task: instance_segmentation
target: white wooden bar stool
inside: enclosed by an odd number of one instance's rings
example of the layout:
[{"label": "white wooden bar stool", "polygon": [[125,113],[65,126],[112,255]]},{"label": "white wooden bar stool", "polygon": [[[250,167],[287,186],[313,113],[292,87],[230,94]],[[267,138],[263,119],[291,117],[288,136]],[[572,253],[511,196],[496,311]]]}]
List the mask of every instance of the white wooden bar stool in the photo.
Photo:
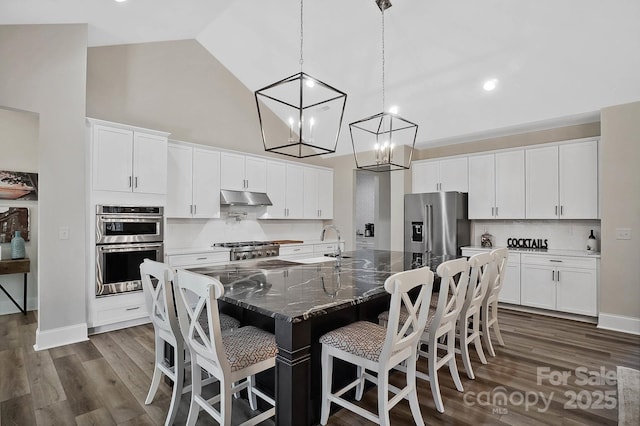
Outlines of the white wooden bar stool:
[{"label": "white wooden bar stool", "polygon": [[[428,374],[418,370],[415,377],[429,381],[436,408],[439,412],[444,412],[444,407],[439,387],[438,370],[445,365],[447,365],[458,391],[463,392],[463,388],[458,371],[455,356],[456,326],[458,317],[463,305],[469,277],[469,267],[466,259],[457,259],[441,263],[437,269],[437,273],[441,280],[439,292],[432,295],[430,303],[431,307],[425,329],[420,338],[418,354],[427,359]],[[389,311],[379,314],[380,324],[387,325]],[[447,340],[445,344],[438,343],[443,337]],[[439,358],[439,354],[444,350],[444,354]],[[401,319],[405,313],[401,311]]]},{"label": "white wooden bar stool", "polygon": [[508,257],[508,252],[507,248],[499,248],[491,252],[493,264],[492,274],[488,290],[482,305],[482,337],[484,345],[492,357],[496,356],[491,340],[490,330],[493,328],[497,339],[500,345],[504,347],[504,342],[500,330],[498,320],[498,298],[503,284],[506,271],[506,265]]},{"label": "white wooden bar stool", "polygon": [[[192,426],[196,423],[200,409],[204,410],[220,424],[227,426],[231,424],[232,410],[232,395],[244,389],[248,389],[251,408],[256,409],[256,395],[273,407],[241,424],[245,426],[257,424],[275,415],[275,400],[252,385],[254,375],[275,366],[277,348],[274,335],[252,326],[248,326],[221,332],[217,301],[224,293],[224,287],[217,279],[178,269],[174,286],[180,329],[190,351],[192,371],[192,392],[187,425]],[[201,372],[202,368],[220,381],[220,393],[207,401],[202,395],[202,387]],[[205,328],[198,319],[204,312],[207,319]],[[194,307],[190,302],[195,295],[197,302]],[[219,403],[219,410],[213,406]]]},{"label": "white wooden bar stool", "polygon": [[[418,402],[415,379],[418,340],[426,324],[429,307],[429,299],[433,284],[433,273],[427,267],[394,274],[386,280],[384,287],[391,295],[388,323],[388,327],[365,321],[356,322],[327,333],[319,339],[322,346],[322,395],[321,424],[326,425],[329,415],[331,402],[335,403],[371,421],[381,425],[390,425],[389,412],[399,401],[406,398],[409,402],[414,421],[418,425],[424,425]],[[355,387],[357,400],[362,397],[365,379],[377,384],[378,396],[378,411],[377,415],[368,411],[340,397],[346,392]],[[333,359],[338,358],[357,366],[358,376],[354,381],[343,388],[333,392],[332,387]],[[401,363],[406,363],[406,385],[402,390],[389,383],[389,372]],[[408,291],[419,286],[421,287],[415,302],[411,301]],[[402,307],[406,312],[405,320],[400,320]],[[389,392],[395,395],[388,400]]]},{"label": "white wooden bar stool", "polygon": [[458,318],[458,339],[463,362],[468,378],[475,379],[469,355],[469,347],[472,342],[483,365],[487,363],[482,347],[480,329],[482,304],[486,294],[492,274],[492,256],[490,252],[476,254],[469,258],[470,276],[463,307]]},{"label": "white wooden bar stool", "polygon": [[[185,370],[190,364],[184,341],[179,327],[173,295],[172,284],[174,277],[173,271],[167,264],[145,259],[140,268],[144,294],[148,312],[154,329],[155,343],[155,359],[153,376],[149,391],[145,401],[147,405],[152,402],[157,392],[163,375],[167,376],[174,383],[171,401],[165,423],[170,426],[174,423],[181,395],[191,390],[191,385],[185,386]],[[174,366],[170,367],[165,361],[165,342],[171,345],[174,349]],[[232,317],[224,315],[225,330],[239,327],[239,321]],[[216,381],[212,379],[207,382]]]}]

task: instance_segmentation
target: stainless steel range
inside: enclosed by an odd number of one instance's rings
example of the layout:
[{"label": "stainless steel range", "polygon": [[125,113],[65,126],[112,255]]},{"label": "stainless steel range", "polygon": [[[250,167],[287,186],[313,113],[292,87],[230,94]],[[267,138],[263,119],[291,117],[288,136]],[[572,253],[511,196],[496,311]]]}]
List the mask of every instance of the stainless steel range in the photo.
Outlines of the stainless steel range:
[{"label": "stainless steel range", "polygon": [[279,245],[270,241],[248,241],[244,242],[238,242],[216,243],[212,245],[216,247],[230,248],[230,260],[232,261],[279,256]]}]

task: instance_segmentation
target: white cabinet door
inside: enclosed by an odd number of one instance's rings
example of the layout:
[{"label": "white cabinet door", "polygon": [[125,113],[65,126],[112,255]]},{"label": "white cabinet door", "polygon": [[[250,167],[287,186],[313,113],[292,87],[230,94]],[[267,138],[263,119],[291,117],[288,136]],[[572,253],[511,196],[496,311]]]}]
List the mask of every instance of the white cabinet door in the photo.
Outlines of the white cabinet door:
[{"label": "white cabinet door", "polygon": [[304,167],[291,164],[286,164],[286,198],[287,218],[292,219],[299,219],[303,218],[304,212]]},{"label": "white cabinet door", "polygon": [[245,182],[246,180],[245,189],[248,191],[266,193],[266,170],[267,164],[265,159],[247,156],[245,160],[244,168],[245,172]]},{"label": "white cabinet door", "polygon": [[220,218],[220,153],[216,151],[194,148],[193,151],[193,175],[192,179],[193,185],[193,218]]},{"label": "white cabinet door", "polygon": [[491,219],[494,217],[495,205],[495,181],[494,154],[469,156],[469,184],[468,207],[468,215],[469,219]]},{"label": "white cabinet door", "polygon": [[422,193],[437,192],[439,184],[439,166],[437,162],[433,161],[428,162],[414,163],[412,166],[412,193]]},{"label": "white cabinet door", "polygon": [[566,268],[558,268],[556,272],[556,309],[560,311],[577,314],[592,316],[597,316],[597,284],[596,271],[588,269]]},{"label": "white cabinet door", "polygon": [[154,194],[166,194],[167,182],[167,138],[138,132],[134,132],[133,167],[133,191],[136,192]]},{"label": "white cabinet door", "polygon": [[304,196],[303,217],[307,219],[318,219],[318,180],[317,169],[313,168],[305,168],[303,174]]},{"label": "white cabinet door", "polygon": [[495,154],[495,210],[494,217],[500,219],[521,219],[525,217],[525,193],[524,150],[503,152]]},{"label": "white cabinet door", "polygon": [[556,310],[556,282],[554,279],[556,271],[554,267],[538,265],[532,265],[524,264],[520,266],[522,271],[521,280],[521,305],[553,310]]},{"label": "white cabinet door", "polygon": [[93,159],[92,164],[93,190],[99,190],[131,192],[132,188],[133,150],[133,131],[99,125],[94,125],[92,129]]},{"label": "white cabinet door", "polygon": [[444,159],[439,161],[439,170],[440,182],[439,191],[449,191],[468,192],[468,164],[466,156],[461,158]]},{"label": "white cabinet door", "polygon": [[526,149],[526,218],[546,219],[557,218],[559,213],[558,196],[558,187],[559,183],[558,172],[558,146]]},{"label": "white cabinet door", "polygon": [[169,144],[168,148],[167,171],[167,202],[165,211],[165,215],[169,218],[190,218],[192,214],[192,148],[180,145]]},{"label": "white cabinet door", "polygon": [[266,211],[262,218],[268,218],[277,219],[286,217],[286,194],[287,176],[286,174],[287,164],[283,162],[273,161],[267,161],[267,177],[266,181],[267,185],[267,193],[272,203],[272,206],[267,206]]},{"label": "white cabinet door", "polygon": [[559,217],[569,219],[598,219],[598,152],[597,141],[592,141],[569,144],[559,146],[559,196],[561,213]]},{"label": "white cabinet door", "polygon": [[221,164],[220,171],[221,189],[232,190],[236,190],[240,191],[245,189],[245,156],[240,154],[230,153],[223,152],[225,153],[221,153]]},{"label": "white cabinet door", "polygon": [[333,219],[333,170],[318,170],[318,203],[319,217],[322,219]]},{"label": "white cabinet door", "polygon": [[513,256],[510,252],[505,271],[505,277],[499,295],[499,301],[502,302],[519,305],[521,304],[520,275],[520,255]]}]

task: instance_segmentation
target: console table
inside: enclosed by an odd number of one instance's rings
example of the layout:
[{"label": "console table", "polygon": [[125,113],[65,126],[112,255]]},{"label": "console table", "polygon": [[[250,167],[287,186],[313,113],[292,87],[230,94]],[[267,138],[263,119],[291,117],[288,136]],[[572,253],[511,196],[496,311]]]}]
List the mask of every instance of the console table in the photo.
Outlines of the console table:
[{"label": "console table", "polygon": [[18,274],[20,273],[24,274],[23,289],[23,308],[18,303],[7,291],[0,283],[0,288],[9,298],[16,307],[25,315],[27,314],[27,275],[30,271],[30,259],[18,259],[16,260],[0,260],[0,275]]}]

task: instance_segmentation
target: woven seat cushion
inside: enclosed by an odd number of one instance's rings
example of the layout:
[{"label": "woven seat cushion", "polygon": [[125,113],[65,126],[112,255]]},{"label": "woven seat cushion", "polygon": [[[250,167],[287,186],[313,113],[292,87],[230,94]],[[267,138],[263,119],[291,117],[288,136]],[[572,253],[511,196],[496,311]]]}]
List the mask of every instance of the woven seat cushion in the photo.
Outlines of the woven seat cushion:
[{"label": "woven seat cushion", "polygon": [[235,329],[231,329],[222,334],[222,340],[226,353],[227,359],[231,367],[231,371],[236,371],[276,356],[277,352],[277,348],[274,335],[270,333],[252,326],[247,326]]},{"label": "woven seat cushion", "polygon": [[[239,328],[240,326],[240,321],[228,315],[220,313],[219,315],[219,319],[221,331],[224,331],[232,329]],[[207,315],[204,310],[198,319],[198,321],[203,328],[203,330],[208,331],[208,322]]]},{"label": "woven seat cushion", "polygon": [[337,329],[327,333],[320,337],[319,341],[323,344],[348,352],[357,356],[377,362],[381,353],[386,335],[386,328],[374,323],[364,321],[360,321]]},{"label": "woven seat cushion", "polygon": [[[430,306],[428,314],[427,322],[425,326],[425,331],[429,332],[429,328],[433,320],[435,312],[435,306]],[[402,326],[409,317],[408,311],[403,307],[400,311],[399,322],[399,326]],[[381,321],[388,322],[389,316],[389,311],[385,311],[378,315],[378,320]]]}]

